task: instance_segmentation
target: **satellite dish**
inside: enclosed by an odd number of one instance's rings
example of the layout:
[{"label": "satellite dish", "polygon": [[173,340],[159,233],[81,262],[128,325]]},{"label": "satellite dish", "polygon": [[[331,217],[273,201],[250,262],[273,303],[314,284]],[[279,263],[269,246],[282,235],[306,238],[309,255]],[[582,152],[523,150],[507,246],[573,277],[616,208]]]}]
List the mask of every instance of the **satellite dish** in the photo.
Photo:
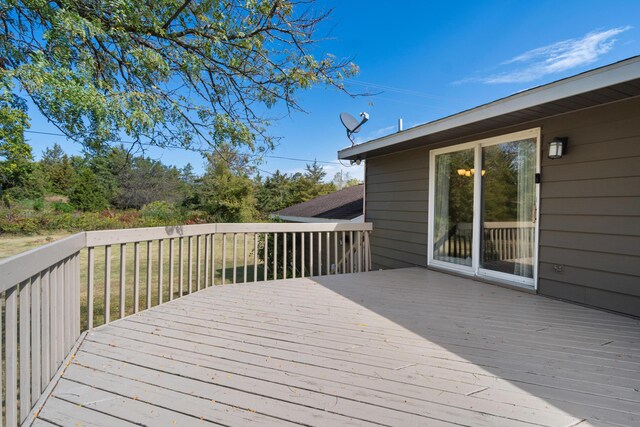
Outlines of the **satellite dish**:
[{"label": "satellite dish", "polygon": [[357,133],[362,125],[369,120],[369,115],[365,112],[360,113],[359,115],[363,120],[359,121],[354,117],[348,113],[342,112],[340,115],[340,119],[342,123],[346,128],[347,136],[353,144],[354,142],[352,136],[353,133]]}]

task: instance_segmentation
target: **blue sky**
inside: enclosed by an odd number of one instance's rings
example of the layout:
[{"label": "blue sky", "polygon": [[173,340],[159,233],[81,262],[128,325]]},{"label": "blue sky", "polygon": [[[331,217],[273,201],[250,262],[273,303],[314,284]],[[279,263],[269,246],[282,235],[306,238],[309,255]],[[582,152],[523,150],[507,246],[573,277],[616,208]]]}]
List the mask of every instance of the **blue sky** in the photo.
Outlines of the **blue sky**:
[{"label": "blue sky", "polygon": [[[405,129],[533,87],[632,56],[640,54],[640,1],[459,1],[455,2],[405,1],[351,1],[327,0],[316,2],[322,8],[334,8],[334,12],[320,30],[319,35],[331,34],[319,46],[318,52],[328,52],[340,57],[353,57],[360,68],[359,76],[346,82],[352,92],[377,94],[370,97],[351,97],[334,89],[316,88],[297,95],[306,113],[294,113],[274,124],[270,133],[282,137],[272,156],[324,161],[323,166],[331,177],[340,169],[362,179],[364,168],[343,166],[337,162],[337,150],[350,145],[338,117],[339,112],[346,111],[354,115],[364,110],[370,114],[370,120],[356,137],[358,143],[395,132],[398,118],[403,118]],[[151,157],[180,167],[190,161],[198,172],[202,171],[204,163],[199,154],[176,150],[157,150],[146,152]],[[38,158],[44,148],[57,142],[69,153],[78,153],[80,148],[62,137],[29,133],[28,138]],[[268,157],[260,169],[273,172],[277,169],[288,173],[303,170],[305,162]],[[32,131],[59,132],[31,107]]]}]

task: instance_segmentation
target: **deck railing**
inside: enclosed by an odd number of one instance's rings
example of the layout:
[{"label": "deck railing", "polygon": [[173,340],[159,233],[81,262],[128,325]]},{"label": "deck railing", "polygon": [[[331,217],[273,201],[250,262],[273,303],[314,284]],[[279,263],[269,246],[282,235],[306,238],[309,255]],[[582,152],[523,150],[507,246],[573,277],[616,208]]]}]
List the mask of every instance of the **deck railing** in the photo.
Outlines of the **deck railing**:
[{"label": "deck railing", "polygon": [[0,383],[4,382],[4,425],[13,426],[24,423],[35,409],[83,331],[213,285],[368,271],[370,267],[369,235],[372,229],[370,223],[256,224],[211,224],[83,232],[0,261],[0,298],[5,312],[0,317],[4,369],[0,369]]},{"label": "deck railing", "polygon": [[[529,258],[533,257],[533,244],[535,236],[535,229],[533,223],[510,221],[511,222],[484,222],[482,234],[482,255],[484,261],[510,261],[516,259]],[[472,225],[468,223],[460,223],[453,226],[447,233],[434,243],[434,257],[445,258],[452,262],[460,262],[472,256]]]}]

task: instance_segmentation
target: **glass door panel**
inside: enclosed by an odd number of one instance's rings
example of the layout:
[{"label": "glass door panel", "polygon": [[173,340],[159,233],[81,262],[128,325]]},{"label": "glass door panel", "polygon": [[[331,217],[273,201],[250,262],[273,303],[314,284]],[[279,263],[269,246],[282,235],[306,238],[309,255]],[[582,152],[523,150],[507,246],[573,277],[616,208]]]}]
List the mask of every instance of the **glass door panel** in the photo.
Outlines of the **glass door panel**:
[{"label": "glass door panel", "polygon": [[480,254],[480,268],[487,270],[533,279],[536,208],[536,191],[535,184],[536,162],[536,138],[508,142],[482,147],[482,166]]},{"label": "glass door panel", "polygon": [[474,148],[441,154],[435,156],[435,188],[433,236],[433,260],[472,267],[474,179]]}]

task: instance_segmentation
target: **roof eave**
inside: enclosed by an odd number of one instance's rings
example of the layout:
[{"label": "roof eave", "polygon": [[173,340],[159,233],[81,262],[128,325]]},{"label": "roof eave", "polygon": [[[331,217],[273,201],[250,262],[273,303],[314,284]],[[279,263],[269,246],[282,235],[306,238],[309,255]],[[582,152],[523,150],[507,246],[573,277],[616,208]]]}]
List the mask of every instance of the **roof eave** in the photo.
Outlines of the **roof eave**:
[{"label": "roof eave", "polygon": [[352,160],[366,158],[367,153],[396,145],[400,146],[403,142],[466,125],[497,117],[520,110],[536,106],[636,79],[640,76],[640,55],[625,60],[531,89],[440,119],[393,134],[340,150],[338,154],[339,159]]}]

